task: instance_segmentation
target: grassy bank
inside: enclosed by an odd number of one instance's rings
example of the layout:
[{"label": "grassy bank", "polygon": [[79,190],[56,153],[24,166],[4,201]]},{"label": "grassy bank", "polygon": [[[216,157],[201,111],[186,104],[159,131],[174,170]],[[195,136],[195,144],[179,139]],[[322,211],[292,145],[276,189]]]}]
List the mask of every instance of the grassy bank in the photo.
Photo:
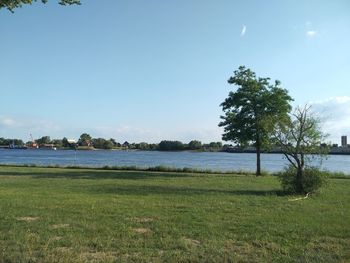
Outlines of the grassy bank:
[{"label": "grassy bank", "polygon": [[350,260],[350,179],[331,179],[329,185],[319,193],[301,201],[290,201],[294,197],[282,195],[279,184],[275,177],[269,176],[258,178],[251,176],[153,172],[25,167],[11,167],[1,166],[0,171],[0,262],[207,262],[346,262]]},{"label": "grassy bank", "polygon": [[[251,175],[255,172],[246,170],[230,170],[226,171],[210,169],[204,169],[187,167],[181,168],[172,167],[160,165],[161,166],[143,167],[133,165],[129,166],[106,166],[98,167],[76,166],[71,166],[49,165],[25,164],[0,164],[0,170],[2,166],[3,167],[13,167],[24,168],[28,167],[49,168],[75,169],[94,170],[126,171],[147,172],[156,172],[179,173],[195,173],[202,174],[233,175],[231,174],[240,175]],[[346,174],[342,172],[332,172],[325,170],[321,172],[323,172],[326,177],[331,178],[346,179],[350,179],[350,174]],[[265,176],[270,175],[275,176],[280,173],[271,173],[263,170],[260,175]]]}]

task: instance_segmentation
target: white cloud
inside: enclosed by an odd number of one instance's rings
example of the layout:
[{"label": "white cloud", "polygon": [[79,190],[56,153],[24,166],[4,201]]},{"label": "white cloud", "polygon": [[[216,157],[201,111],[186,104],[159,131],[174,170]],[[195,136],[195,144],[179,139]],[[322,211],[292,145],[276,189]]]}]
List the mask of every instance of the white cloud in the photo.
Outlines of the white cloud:
[{"label": "white cloud", "polygon": [[16,121],[13,119],[9,117],[0,116],[0,126],[9,127],[14,126],[16,125]]},{"label": "white cloud", "polygon": [[307,36],[310,37],[315,37],[317,35],[317,31],[313,30],[308,30],[306,33]]},{"label": "white cloud", "polygon": [[34,137],[42,136],[46,135],[50,135],[52,136],[58,133],[62,130],[60,126],[54,122],[50,120],[41,120],[29,118],[8,116],[0,116],[0,137],[20,138],[26,140],[29,138],[29,134],[32,133]]},{"label": "white cloud", "polygon": [[246,29],[247,29],[246,25],[243,25],[241,32],[241,34],[239,35],[244,36],[246,33]]},{"label": "white cloud", "polygon": [[340,144],[340,136],[345,135],[350,136],[350,96],[340,96],[336,97],[332,97],[322,101],[311,102],[314,111],[318,113],[322,117],[324,131],[330,135],[329,139],[334,143]]}]

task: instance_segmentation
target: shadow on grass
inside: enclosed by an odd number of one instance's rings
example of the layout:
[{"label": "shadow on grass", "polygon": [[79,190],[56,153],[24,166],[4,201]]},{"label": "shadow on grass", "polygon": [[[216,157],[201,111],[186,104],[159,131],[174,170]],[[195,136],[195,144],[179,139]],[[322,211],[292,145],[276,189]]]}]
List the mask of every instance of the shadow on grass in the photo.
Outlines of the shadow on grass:
[{"label": "shadow on grass", "polygon": [[[223,195],[256,196],[282,196],[286,195],[283,191],[276,189],[261,190],[249,189],[238,190],[207,188],[199,188],[183,186],[164,185],[134,184],[129,183],[125,185],[99,183],[95,185],[74,186],[74,191],[92,194],[104,194],[127,195],[138,195],[142,196],[153,195],[179,195],[183,196],[206,195]],[[177,173],[171,172],[153,172],[131,171],[99,170],[81,170],[59,169],[34,168],[32,169],[28,168],[23,170],[0,171],[0,176],[29,176],[34,179],[63,179],[89,179],[93,180],[104,179],[119,179],[130,180],[162,178],[205,177],[210,175],[206,174]],[[219,177],[224,177],[228,175],[216,175]],[[237,175],[237,177],[244,177],[246,176]]]},{"label": "shadow on grass", "polygon": [[104,170],[96,170],[67,170],[63,169],[53,170],[43,168],[42,172],[39,168],[33,170],[27,169],[24,171],[0,171],[0,176],[31,176],[38,179],[43,178],[53,178],[82,179],[131,179],[129,180],[138,179],[149,179],[159,177],[173,178],[174,177],[195,177],[206,176],[202,174],[179,173],[169,172],[153,172],[131,171],[126,171]]},{"label": "shadow on grass", "polygon": [[[227,195],[250,196],[285,196],[286,194],[282,191],[277,189],[265,190],[255,190],[251,189],[243,190],[236,190],[208,188],[198,188],[188,187],[170,186],[148,185],[124,185],[122,186],[118,185],[114,186],[108,185],[100,185],[96,186],[91,186],[85,187],[81,190],[90,194],[104,194],[127,195],[138,195],[142,196],[153,195],[162,195],[166,196],[175,195],[185,196],[206,195]],[[76,190],[80,191],[79,189]]]}]

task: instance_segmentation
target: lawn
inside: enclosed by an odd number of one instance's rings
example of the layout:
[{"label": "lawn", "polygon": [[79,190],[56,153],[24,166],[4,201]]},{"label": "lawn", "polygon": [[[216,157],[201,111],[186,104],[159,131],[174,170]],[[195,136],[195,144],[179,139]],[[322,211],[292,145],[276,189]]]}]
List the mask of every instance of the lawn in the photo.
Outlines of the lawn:
[{"label": "lawn", "polygon": [[0,262],[350,262],[350,179],[330,179],[329,184],[318,193],[302,200],[290,201],[296,197],[281,194],[279,181],[271,175],[258,178],[252,176],[119,171],[24,167],[0,167]]}]

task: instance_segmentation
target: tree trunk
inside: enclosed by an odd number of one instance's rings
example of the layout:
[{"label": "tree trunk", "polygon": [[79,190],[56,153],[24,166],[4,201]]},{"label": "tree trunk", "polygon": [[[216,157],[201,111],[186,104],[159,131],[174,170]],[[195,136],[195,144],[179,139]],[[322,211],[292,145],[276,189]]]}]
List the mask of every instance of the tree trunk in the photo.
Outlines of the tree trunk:
[{"label": "tree trunk", "polygon": [[302,174],[302,167],[298,167],[297,171],[296,184],[296,189],[297,193],[303,194],[305,193],[303,185]]},{"label": "tree trunk", "polygon": [[256,176],[260,176],[261,174],[261,162],[260,158],[261,148],[259,135],[257,136],[256,147],[256,151],[257,157],[256,159],[257,161]]}]

